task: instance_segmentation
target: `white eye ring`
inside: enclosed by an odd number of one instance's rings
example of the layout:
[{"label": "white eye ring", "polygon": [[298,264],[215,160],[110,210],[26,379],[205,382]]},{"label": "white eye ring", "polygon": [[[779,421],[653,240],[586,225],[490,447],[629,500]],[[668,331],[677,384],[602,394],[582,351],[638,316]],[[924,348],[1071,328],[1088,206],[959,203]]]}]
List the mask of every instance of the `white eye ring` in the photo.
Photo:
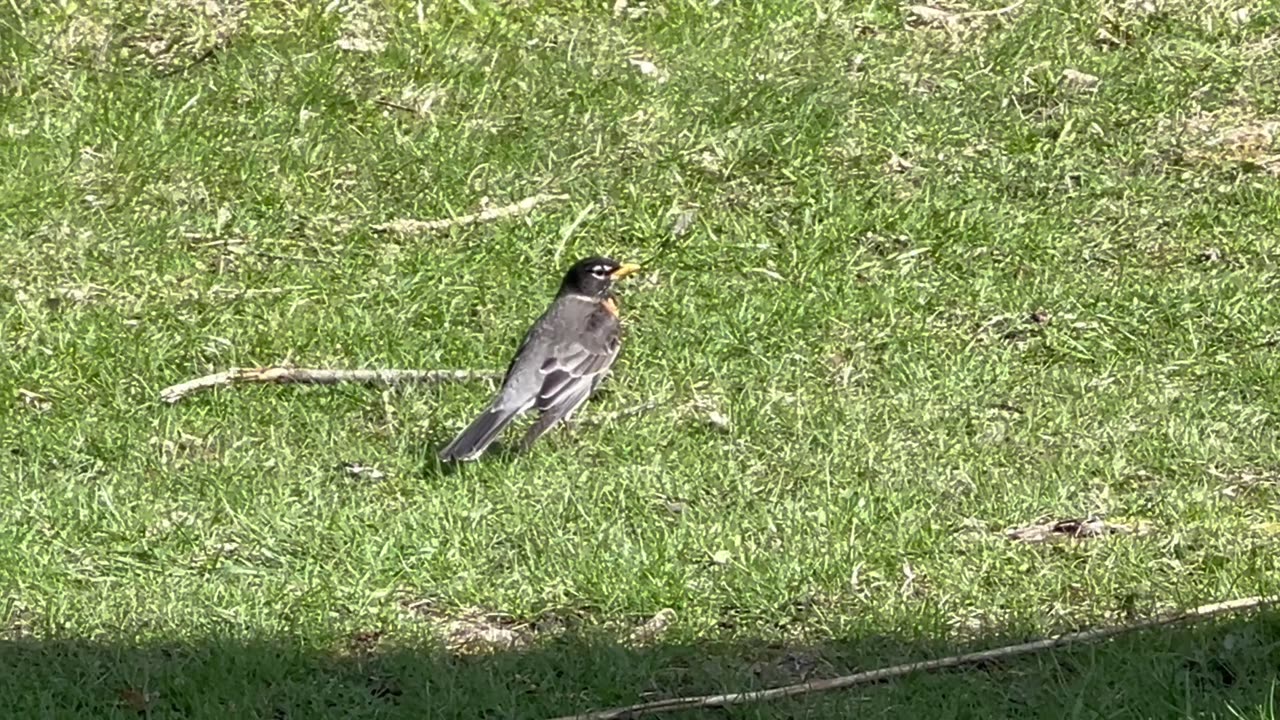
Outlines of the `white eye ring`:
[{"label": "white eye ring", "polygon": [[608,277],[609,273],[608,268],[602,265],[597,265],[592,267],[591,272],[595,277],[603,279],[603,278]]}]

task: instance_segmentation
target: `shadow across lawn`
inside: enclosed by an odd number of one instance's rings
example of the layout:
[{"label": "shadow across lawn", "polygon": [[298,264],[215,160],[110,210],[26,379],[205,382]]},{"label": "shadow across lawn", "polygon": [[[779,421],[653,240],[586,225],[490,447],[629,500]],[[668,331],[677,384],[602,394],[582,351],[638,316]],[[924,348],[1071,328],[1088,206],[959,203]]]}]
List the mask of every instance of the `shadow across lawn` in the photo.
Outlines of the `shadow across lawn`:
[{"label": "shadow across lawn", "polygon": [[[523,649],[476,655],[452,655],[436,645],[409,645],[375,632],[356,635],[327,650],[286,638],[208,638],[200,641],[135,645],[96,640],[19,638],[0,642],[0,715],[8,717],[226,718],[544,718],[677,695],[747,690],[1022,641],[1027,637],[989,638],[964,648],[891,637],[845,639],[815,646],[781,647],[756,640],[691,645],[664,643],[633,649],[575,632],[563,633]],[[725,710],[704,711],[700,716],[745,718],[846,717],[1215,717],[1274,718],[1280,662],[1280,613],[1272,610],[1194,624],[1143,631],[1108,641],[950,671],[921,674],[877,685]],[[687,711],[662,717],[696,717]]]}]

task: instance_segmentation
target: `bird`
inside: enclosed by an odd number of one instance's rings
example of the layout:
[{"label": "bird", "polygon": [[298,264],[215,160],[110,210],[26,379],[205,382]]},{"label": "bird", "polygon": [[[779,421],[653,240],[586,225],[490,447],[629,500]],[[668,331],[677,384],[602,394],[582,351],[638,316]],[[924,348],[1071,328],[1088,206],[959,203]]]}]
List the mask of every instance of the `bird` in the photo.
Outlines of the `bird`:
[{"label": "bird", "polygon": [[607,257],[595,256],[576,261],[566,272],[556,295],[542,315],[530,326],[509,365],[500,388],[483,412],[437,454],[443,462],[471,461],[480,457],[510,422],[535,407],[540,415],[527,431],[520,444],[521,451],[527,451],[537,439],[560,421],[567,421],[594,392],[618,356],[621,344],[621,327],[616,300],[611,292],[614,282],[640,270],[639,264],[621,263]]}]

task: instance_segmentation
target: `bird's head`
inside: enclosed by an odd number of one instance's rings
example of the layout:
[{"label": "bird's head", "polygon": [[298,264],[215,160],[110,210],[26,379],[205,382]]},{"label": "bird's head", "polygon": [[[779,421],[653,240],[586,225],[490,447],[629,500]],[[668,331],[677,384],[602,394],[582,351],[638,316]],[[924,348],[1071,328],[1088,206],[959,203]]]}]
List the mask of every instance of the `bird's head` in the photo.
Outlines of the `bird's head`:
[{"label": "bird's head", "polygon": [[640,269],[639,265],[628,263],[621,263],[605,257],[590,257],[577,262],[567,271],[560,289],[560,295],[572,294],[603,298],[607,296],[614,281],[627,276]]}]

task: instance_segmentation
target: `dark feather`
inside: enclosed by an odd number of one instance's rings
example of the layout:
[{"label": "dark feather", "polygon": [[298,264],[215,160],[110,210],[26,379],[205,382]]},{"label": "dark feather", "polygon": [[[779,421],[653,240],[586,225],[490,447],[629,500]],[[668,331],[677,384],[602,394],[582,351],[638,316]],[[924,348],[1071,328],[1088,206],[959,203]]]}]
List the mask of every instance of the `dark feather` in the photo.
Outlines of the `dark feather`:
[{"label": "dark feather", "polygon": [[439,456],[442,461],[447,462],[476,459],[489,447],[499,434],[524,408],[510,410],[492,406],[479,416],[448,445],[440,451]]},{"label": "dark feather", "polygon": [[569,386],[570,390],[560,395],[558,403],[543,410],[537,420],[530,426],[522,440],[520,446],[522,450],[528,450],[537,439],[557,423],[570,417],[588,398],[592,389],[592,384],[589,379],[579,379]]}]

